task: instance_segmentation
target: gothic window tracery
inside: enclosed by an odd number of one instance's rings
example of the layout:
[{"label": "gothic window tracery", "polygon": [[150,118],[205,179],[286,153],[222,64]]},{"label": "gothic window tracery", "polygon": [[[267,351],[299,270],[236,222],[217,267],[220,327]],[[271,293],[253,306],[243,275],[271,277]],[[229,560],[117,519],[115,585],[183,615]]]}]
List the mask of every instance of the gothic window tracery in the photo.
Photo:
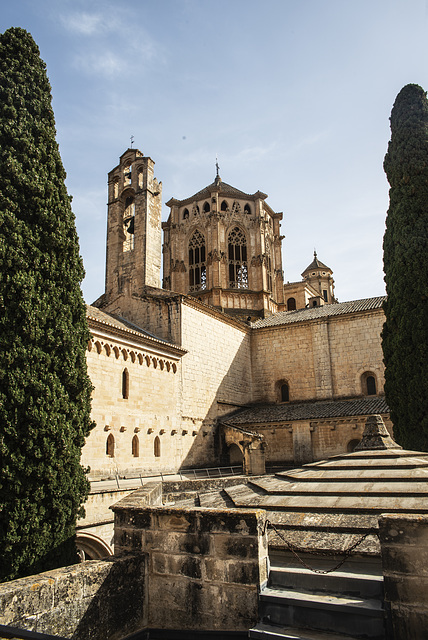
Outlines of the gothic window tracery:
[{"label": "gothic window tracery", "polygon": [[246,237],[242,230],[238,227],[234,227],[229,234],[228,239],[229,285],[230,288],[248,288],[248,273]]},{"label": "gothic window tracery", "polygon": [[135,211],[135,204],[133,196],[128,196],[125,201],[125,205],[123,217],[123,229],[125,238],[123,244],[123,252],[134,250],[134,233]]},{"label": "gothic window tracery", "polygon": [[199,230],[196,230],[191,238],[189,242],[189,287],[191,292],[206,289],[206,252],[205,239]]}]

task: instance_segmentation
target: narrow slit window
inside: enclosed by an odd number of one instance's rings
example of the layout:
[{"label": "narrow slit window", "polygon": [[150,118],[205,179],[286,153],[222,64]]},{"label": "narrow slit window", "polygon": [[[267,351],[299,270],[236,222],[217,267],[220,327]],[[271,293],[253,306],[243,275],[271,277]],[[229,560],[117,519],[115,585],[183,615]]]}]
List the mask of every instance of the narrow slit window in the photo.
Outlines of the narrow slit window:
[{"label": "narrow slit window", "polygon": [[137,435],[134,435],[133,439],[132,440],[132,456],[135,457],[139,457],[139,440]]},{"label": "narrow slit window", "polygon": [[125,368],[122,373],[122,398],[124,399],[128,399],[129,397],[129,373],[127,369]]},{"label": "narrow slit window", "polygon": [[111,433],[107,438],[106,445],[106,455],[110,457],[114,457],[115,443],[114,437]]}]

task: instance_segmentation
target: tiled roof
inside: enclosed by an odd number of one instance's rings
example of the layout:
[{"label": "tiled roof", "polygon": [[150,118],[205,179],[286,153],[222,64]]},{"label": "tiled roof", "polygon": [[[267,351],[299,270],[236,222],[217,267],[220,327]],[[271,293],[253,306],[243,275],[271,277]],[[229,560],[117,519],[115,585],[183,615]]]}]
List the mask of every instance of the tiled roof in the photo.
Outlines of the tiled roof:
[{"label": "tiled roof", "polygon": [[332,270],[328,267],[317,258],[317,255],[315,251],[314,253],[314,258],[312,262],[303,272],[304,274],[308,271],[321,268],[321,269],[325,269],[329,271],[331,271]]},{"label": "tiled roof", "polygon": [[225,418],[224,422],[231,425],[237,425],[255,424],[288,421],[346,417],[366,415],[384,414],[390,412],[384,397],[363,397],[344,400],[324,400],[309,402],[261,405],[242,410],[230,417]]},{"label": "tiled roof", "polygon": [[220,180],[219,181],[215,181],[195,194],[183,200],[172,199],[173,202],[180,205],[191,203],[197,200],[208,199],[213,191],[219,191],[219,195],[239,198],[252,199],[259,197],[266,198],[267,196],[259,191],[254,194],[248,194]]},{"label": "tiled roof", "polygon": [[98,322],[129,333],[139,334],[141,336],[150,338],[169,346],[173,346],[166,341],[159,338],[153,334],[140,328],[140,327],[117,315],[104,312],[97,308],[87,304],[87,316],[88,320],[94,320]]},{"label": "tiled roof", "polygon": [[283,311],[258,321],[254,322],[251,326],[256,329],[273,326],[289,324],[349,314],[358,312],[378,309],[382,308],[382,304],[386,300],[386,296],[365,299],[335,304],[330,304],[322,306],[302,309],[294,311]]}]

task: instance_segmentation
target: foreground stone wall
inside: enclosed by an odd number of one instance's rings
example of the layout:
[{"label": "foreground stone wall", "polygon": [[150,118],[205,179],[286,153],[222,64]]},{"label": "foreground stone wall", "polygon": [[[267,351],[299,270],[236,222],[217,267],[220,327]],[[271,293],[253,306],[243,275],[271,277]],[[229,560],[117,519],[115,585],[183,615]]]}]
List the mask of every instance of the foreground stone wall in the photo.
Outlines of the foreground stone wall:
[{"label": "foreground stone wall", "polygon": [[141,554],[137,557],[128,556],[118,559],[96,560],[51,571],[6,583],[0,585],[0,624],[38,632],[52,634],[75,640],[118,640],[129,634],[146,626],[147,611],[145,605],[147,597],[145,584],[146,574],[146,556]]},{"label": "foreground stone wall", "polygon": [[265,521],[264,511],[234,510],[185,509],[177,507],[157,507],[141,508],[137,492],[113,506],[115,521],[115,553],[119,555],[148,553],[148,626],[153,628],[237,631],[247,630],[258,620],[258,592],[267,579],[267,537],[262,532]]},{"label": "foreground stone wall", "polygon": [[379,532],[381,547],[385,595],[385,603],[388,614],[388,640],[421,640],[427,637],[428,623],[428,515],[403,516],[396,514],[382,516],[379,520]]}]

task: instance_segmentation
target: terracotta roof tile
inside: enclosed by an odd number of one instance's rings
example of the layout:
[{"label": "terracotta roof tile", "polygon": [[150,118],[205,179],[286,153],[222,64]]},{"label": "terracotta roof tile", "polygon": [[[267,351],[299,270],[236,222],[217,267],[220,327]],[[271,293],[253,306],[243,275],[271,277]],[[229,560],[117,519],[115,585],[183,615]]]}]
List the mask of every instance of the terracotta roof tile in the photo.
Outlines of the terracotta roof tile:
[{"label": "terracotta roof tile", "polygon": [[261,405],[242,410],[224,420],[228,425],[240,425],[302,420],[343,417],[366,415],[384,414],[390,411],[384,397],[375,397],[362,397],[344,400],[323,400],[310,402],[288,403]]},{"label": "terracotta roof tile", "polygon": [[252,328],[256,329],[295,323],[343,315],[382,308],[382,304],[386,300],[386,296],[365,299],[335,304],[330,304],[322,306],[302,309],[294,311],[283,311],[253,323]]}]

